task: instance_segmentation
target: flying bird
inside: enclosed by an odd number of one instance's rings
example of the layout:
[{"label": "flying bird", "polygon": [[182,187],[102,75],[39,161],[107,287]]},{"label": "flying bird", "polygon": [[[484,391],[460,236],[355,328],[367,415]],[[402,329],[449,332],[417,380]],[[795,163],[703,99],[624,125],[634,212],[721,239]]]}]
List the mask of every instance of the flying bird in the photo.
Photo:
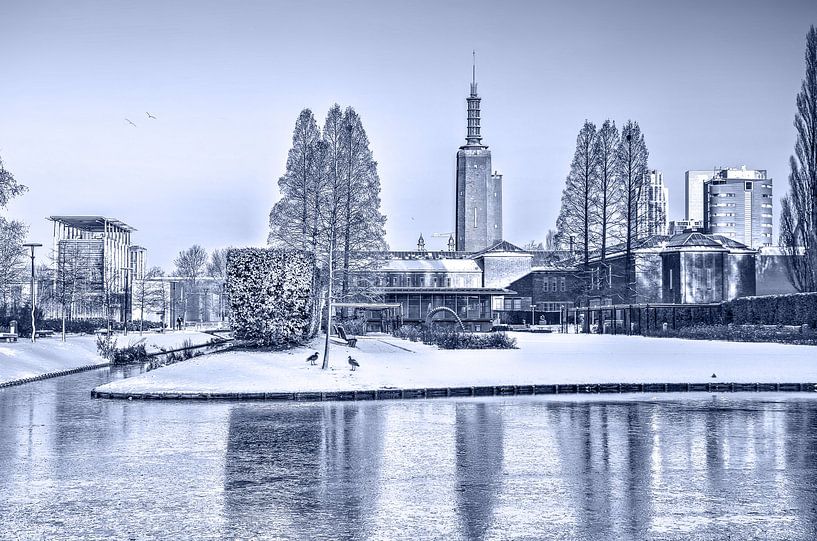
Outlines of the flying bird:
[{"label": "flying bird", "polygon": [[147,117],[151,119],[155,119],[158,118],[152,115],[148,112],[146,112]]},{"label": "flying bird", "polygon": [[126,122],[130,124],[131,126],[136,127],[137,127],[135,123],[134,123],[130,120],[126,118],[125,117]]},{"label": "flying bird", "polygon": [[358,362],[350,356],[348,358],[348,363],[352,368],[350,369],[354,372],[356,368],[360,366]]},{"label": "flying bird", "polygon": [[715,373],[713,373],[711,377],[711,378],[715,378],[717,377]]},{"label": "flying bird", "polygon": [[319,355],[317,351],[316,352],[309,356],[305,361],[310,362],[311,365],[315,365]]}]

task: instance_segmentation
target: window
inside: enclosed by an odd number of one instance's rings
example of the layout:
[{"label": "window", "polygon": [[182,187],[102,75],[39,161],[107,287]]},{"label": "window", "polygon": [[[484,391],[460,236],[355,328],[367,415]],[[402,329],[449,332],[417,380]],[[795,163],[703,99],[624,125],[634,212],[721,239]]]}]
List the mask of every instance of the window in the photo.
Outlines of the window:
[{"label": "window", "polygon": [[522,307],[522,300],[519,298],[515,298],[517,299],[513,299],[513,310],[517,311],[521,311]]},{"label": "window", "polygon": [[673,289],[673,270],[671,267],[669,270],[669,290],[672,291]]},{"label": "window", "polygon": [[749,181],[748,181],[746,182],[745,183],[745,190],[752,190],[753,186],[753,183]]},{"label": "window", "polygon": [[560,280],[561,291],[564,292],[566,291],[566,281],[565,277],[561,277]]},{"label": "window", "polygon": [[547,293],[548,291],[549,293],[549,282],[548,278],[544,278],[543,283],[543,292]]},{"label": "window", "polygon": [[425,277],[426,276],[422,275],[419,278],[419,285],[420,287],[424,287],[425,285]]},{"label": "window", "polygon": [[450,277],[446,277],[446,287],[451,287],[451,279]]}]

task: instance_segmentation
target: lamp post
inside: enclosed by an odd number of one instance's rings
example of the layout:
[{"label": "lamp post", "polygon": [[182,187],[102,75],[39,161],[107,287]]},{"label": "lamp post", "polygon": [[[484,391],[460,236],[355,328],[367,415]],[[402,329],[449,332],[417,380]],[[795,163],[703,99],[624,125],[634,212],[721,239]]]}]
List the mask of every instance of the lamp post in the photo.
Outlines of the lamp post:
[{"label": "lamp post", "polygon": [[43,245],[39,243],[27,243],[22,245],[25,247],[30,248],[31,268],[31,322],[32,330],[31,339],[32,343],[35,342],[36,333],[35,320],[35,260],[34,249]]},{"label": "lamp post", "polygon": [[125,287],[123,314],[124,330],[124,335],[127,336],[128,334],[128,326],[129,304],[130,297],[128,293],[129,287],[129,274],[128,274],[131,269],[128,267],[121,267],[121,269],[124,273]]}]

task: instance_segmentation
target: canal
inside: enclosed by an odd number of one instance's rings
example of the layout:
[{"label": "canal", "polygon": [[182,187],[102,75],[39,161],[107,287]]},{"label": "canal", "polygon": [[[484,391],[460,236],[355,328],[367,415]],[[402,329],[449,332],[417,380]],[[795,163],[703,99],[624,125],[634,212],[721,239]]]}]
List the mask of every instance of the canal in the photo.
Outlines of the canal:
[{"label": "canal", "polygon": [[126,375],[121,370],[106,369],[0,390],[0,539],[183,539],[604,539],[817,539],[817,396],[761,393],[451,399],[339,403],[200,403],[91,400],[92,387]]}]

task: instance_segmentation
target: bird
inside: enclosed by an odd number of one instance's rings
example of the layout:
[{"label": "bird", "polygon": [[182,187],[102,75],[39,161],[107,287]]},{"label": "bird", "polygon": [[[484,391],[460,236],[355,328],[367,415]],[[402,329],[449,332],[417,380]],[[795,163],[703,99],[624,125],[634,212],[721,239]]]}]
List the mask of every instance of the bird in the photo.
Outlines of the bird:
[{"label": "bird", "polygon": [[356,367],[360,366],[358,362],[350,356],[349,356],[347,361],[350,366],[352,367],[351,370],[355,372]]},{"label": "bird", "polygon": [[130,124],[131,126],[136,127],[137,127],[135,123],[134,123],[130,120],[126,118],[125,117],[126,122]]},{"label": "bird", "polygon": [[310,362],[310,364],[315,365],[319,355],[317,351],[316,351],[305,360],[308,362]]},{"label": "bird", "polygon": [[158,118],[152,115],[148,112],[146,112],[147,117],[151,119],[155,119]]},{"label": "bird", "polygon": [[717,377],[715,373],[713,373],[711,377],[711,378],[715,378]]}]

